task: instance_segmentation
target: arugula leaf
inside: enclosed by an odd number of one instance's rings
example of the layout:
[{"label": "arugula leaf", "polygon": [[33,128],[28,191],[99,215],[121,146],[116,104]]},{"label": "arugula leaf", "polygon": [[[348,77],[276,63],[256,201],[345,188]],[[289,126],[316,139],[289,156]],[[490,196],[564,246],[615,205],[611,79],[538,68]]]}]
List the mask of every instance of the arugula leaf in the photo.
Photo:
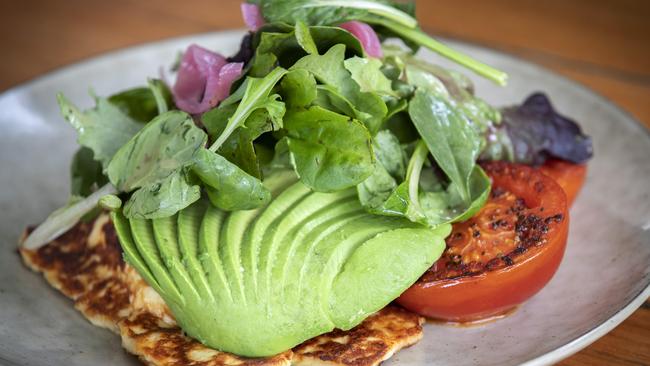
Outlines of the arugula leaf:
[{"label": "arugula leaf", "polygon": [[[69,101],[63,94],[59,93],[57,99],[63,116],[77,131],[79,144],[93,150],[94,158],[100,162],[105,171],[110,161],[118,150],[126,144],[144,125],[126,114],[122,108],[104,98],[96,98],[96,107],[82,112]],[[122,100],[126,100],[123,95]]]},{"label": "arugula leaf", "polygon": [[376,133],[379,129],[388,111],[385,103],[380,96],[375,93],[362,92],[359,86],[351,77],[350,72],[346,69],[344,64],[345,52],[345,45],[336,45],[331,48],[323,55],[307,55],[296,62],[289,70],[303,69],[308,71],[313,74],[318,81],[327,86],[332,87],[327,91],[331,94],[337,94],[347,100],[349,105],[368,115],[362,119],[357,115],[350,115],[350,117],[355,117],[361,120],[372,134]]},{"label": "arugula leaf", "polygon": [[77,151],[73,157],[70,170],[71,174],[71,195],[85,197],[91,194],[95,190],[92,188],[102,186],[109,181],[107,179],[102,172],[102,167],[100,163],[94,159],[92,150],[82,146]]},{"label": "arugula leaf", "polygon": [[166,177],[159,181],[142,187],[134,192],[124,206],[123,213],[127,218],[148,219],[152,219],[172,216],[177,212],[185,208],[194,202],[200,199],[201,193],[199,186],[188,183],[186,176],[182,170],[177,170]]},{"label": "arugula leaf", "polygon": [[284,121],[292,164],[301,181],[314,190],[324,192],[329,192],[343,189],[354,186],[362,181],[372,173],[374,166],[374,155],[372,150],[370,134],[363,124],[358,121],[322,108],[317,106],[313,106],[305,110],[292,110],[288,111]]},{"label": "arugula leaf", "polygon": [[[244,126],[248,118],[254,111],[262,108],[267,110],[271,121],[278,126],[282,126],[282,117],[285,111],[284,103],[278,100],[279,94],[270,95],[273,89],[283,76],[287,73],[286,69],[278,67],[262,79],[248,77],[245,86],[245,91],[239,104],[232,115],[228,120],[222,132],[209,149],[211,152],[216,152],[237,128]],[[204,123],[208,124],[209,117],[204,115]]]},{"label": "arugula leaf", "polygon": [[206,134],[194,124],[192,117],[182,111],[174,110],[162,114],[155,118],[123,146],[117,152],[108,165],[107,174],[112,184],[122,192],[128,192],[136,188],[155,184],[181,169],[191,164],[195,155],[199,149],[205,145],[207,138]]},{"label": "arugula leaf", "polygon": [[445,99],[425,91],[418,89],[409,105],[409,114],[415,126],[438,165],[457,187],[463,202],[467,204],[472,200],[469,188],[471,174],[476,164],[476,160],[480,151],[480,138],[464,115],[460,113]]},{"label": "arugula leaf", "polygon": [[221,156],[206,149],[200,149],[197,155],[195,164],[191,169],[206,185],[206,191],[211,202],[216,206],[225,210],[246,210],[256,208],[266,204],[270,201],[271,197],[270,191],[262,185],[260,180],[246,173],[238,167]]},{"label": "arugula leaf", "polygon": [[377,93],[381,95],[396,96],[396,93],[392,90],[391,81],[381,72],[382,63],[379,59],[373,58],[364,58],[355,56],[344,61],[344,66],[351,74],[352,79],[359,85],[361,92],[370,92]]}]

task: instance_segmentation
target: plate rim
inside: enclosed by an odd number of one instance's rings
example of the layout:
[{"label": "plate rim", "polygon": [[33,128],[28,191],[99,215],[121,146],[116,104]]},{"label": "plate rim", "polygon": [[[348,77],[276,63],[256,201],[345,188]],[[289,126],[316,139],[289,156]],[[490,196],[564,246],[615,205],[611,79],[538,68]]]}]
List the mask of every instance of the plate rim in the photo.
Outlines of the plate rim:
[{"label": "plate rim", "polygon": [[[650,297],[650,276],[641,288],[638,293],[631,298],[626,305],[617,310],[604,321],[562,345],[543,354],[524,362],[521,366],[537,366],[553,364],[578,352],[602,337],[619,325],[646,302]],[[230,28],[214,31],[188,34],[139,43],[107,51],[72,62],[37,75],[1,91],[0,100],[23,89],[28,89],[34,85],[73,70],[78,67],[101,62],[105,60],[143,48],[154,48],[169,43],[188,41],[198,38],[241,35],[248,30],[244,28]],[[631,113],[612,100],[581,82],[562,75],[546,67],[531,60],[524,59],[507,51],[489,47],[485,45],[452,37],[436,37],[444,42],[449,42],[464,45],[494,54],[498,56],[523,65],[539,72],[550,74],[562,82],[573,87],[607,105],[624,117],[625,123],[643,132],[646,138],[650,139],[650,127],[646,126]],[[0,362],[6,362],[0,355]]]}]

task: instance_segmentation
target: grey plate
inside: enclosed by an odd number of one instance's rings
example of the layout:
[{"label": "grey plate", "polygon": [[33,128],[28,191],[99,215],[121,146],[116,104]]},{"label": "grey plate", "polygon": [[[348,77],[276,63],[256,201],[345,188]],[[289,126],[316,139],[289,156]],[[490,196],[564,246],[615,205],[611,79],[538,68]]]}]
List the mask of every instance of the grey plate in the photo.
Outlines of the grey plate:
[{"label": "grey plate", "polygon": [[[508,88],[499,88],[477,79],[478,94],[496,105],[520,102],[529,92],[546,90],[559,110],[579,120],[594,140],[596,157],[590,164],[587,183],[573,209],[569,247],[559,271],[548,286],[510,317],[481,327],[461,328],[426,324],[424,339],[416,346],[398,353],[389,363],[404,365],[504,365],[519,364],[538,365],[551,363],[578,351],[613,328],[635,310],[650,294],[650,172],[650,140],[648,131],[611,103],[583,87],[539,67],[493,51],[451,41],[453,46],[508,72],[511,77]],[[0,96],[0,300],[0,365],[136,365],[138,360],[122,351],[117,335],[91,325],[73,308],[71,302],[22,265],[15,250],[18,237],[26,225],[39,222],[67,200],[69,159],[76,148],[74,131],[59,117],[54,94],[62,90],[72,101],[90,107],[89,86],[100,96],[146,82],[146,76],[157,76],[159,66],[172,63],[177,52],[193,42],[228,53],[236,51],[242,32],[232,31],[170,40],[123,50],[67,67],[10,90]],[[424,53],[423,57],[440,61],[434,54]]]}]

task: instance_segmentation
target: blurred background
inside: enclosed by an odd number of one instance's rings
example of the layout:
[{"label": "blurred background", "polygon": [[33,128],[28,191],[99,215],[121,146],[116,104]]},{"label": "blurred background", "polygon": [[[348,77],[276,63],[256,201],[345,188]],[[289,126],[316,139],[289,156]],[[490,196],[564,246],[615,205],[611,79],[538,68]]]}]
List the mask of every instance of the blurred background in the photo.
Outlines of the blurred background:
[{"label": "blurred background", "polygon": [[[650,0],[424,0],[417,1],[419,22],[424,30],[439,37],[469,42],[502,51],[542,65],[585,85],[615,102],[650,128]],[[107,0],[0,0],[0,39],[3,51],[0,57],[0,92],[51,70],[99,54],[124,47],[171,37],[243,27],[239,9],[240,0]],[[648,302],[614,331],[560,365],[650,365],[650,306]]]}]

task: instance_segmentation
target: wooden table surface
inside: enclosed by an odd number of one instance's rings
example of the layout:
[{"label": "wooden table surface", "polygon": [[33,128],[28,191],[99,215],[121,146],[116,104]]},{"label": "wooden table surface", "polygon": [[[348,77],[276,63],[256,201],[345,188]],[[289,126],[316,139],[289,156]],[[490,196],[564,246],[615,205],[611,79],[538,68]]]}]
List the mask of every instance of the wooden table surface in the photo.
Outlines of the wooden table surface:
[{"label": "wooden table surface", "polygon": [[[418,2],[418,17],[423,28],[433,34],[475,43],[510,53],[545,66],[586,85],[612,100],[650,128],[650,0],[430,0]],[[3,52],[0,56],[0,91],[59,67],[108,51],[131,45],[177,36],[244,26],[238,13],[239,1],[194,0],[190,1],[166,0],[147,1],[139,0],[67,0],[63,1],[41,0],[1,0],[0,5],[0,38]],[[559,363],[566,366],[589,365],[650,365],[650,303],[646,303],[617,328],[584,350]]]}]

